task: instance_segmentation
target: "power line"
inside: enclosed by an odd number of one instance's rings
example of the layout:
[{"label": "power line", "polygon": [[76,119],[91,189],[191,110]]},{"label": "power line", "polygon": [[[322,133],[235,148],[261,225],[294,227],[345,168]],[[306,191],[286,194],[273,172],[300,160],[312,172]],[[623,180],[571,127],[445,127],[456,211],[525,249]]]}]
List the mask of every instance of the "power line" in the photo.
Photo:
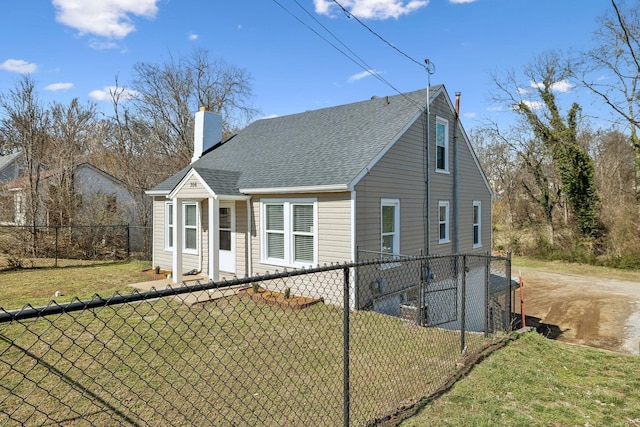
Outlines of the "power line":
[{"label": "power line", "polygon": [[[370,66],[342,41],[317,19],[303,6],[297,0],[293,0],[295,4],[299,7],[329,34],[353,56],[350,55],[330,41],[288,9],[277,0],[273,0],[278,6],[304,26],[315,34],[324,41],[357,65],[399,94],[405,96],[405,94],[399,90],[377,72],[374,68]],[[415,103],[412,99],[407,97],[414,104],[419,107],[422,107]]]},{"label": "power line", "polygon": [[336,40],[348,51],[354,56],[352,57],[313,28],[284,6],[277,0],[272,0],[291,16],[311,31],[328,44],[341,53],[361,68],[397,92],[400,93],[394,86],[380,75],[374,68],[370,66],[334,34],[320,22],[296,0],[293,1],[319,25]]},{"label": "power line", "polygon": [[[360,24],[377,37],[386,44],[411,61],[423,68],[427,68],[427,71],[431,74],[436,71],[434,67],[432,72],[421,63],[414,59],[404,52],[389,42],[379,34],[364,23],[356,16],[350,12],[336,0],[332,1],[341,8],[348,18],[353,18]],[[426,64],[429,65],[429,63]]]}]

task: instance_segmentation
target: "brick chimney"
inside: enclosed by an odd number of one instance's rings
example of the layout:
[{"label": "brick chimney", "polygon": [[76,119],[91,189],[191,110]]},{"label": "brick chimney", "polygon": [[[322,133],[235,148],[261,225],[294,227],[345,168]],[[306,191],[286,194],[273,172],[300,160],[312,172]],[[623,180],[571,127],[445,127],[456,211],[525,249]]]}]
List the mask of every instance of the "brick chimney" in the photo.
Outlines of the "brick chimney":
[{"label": "brick chimney", "polygon": [[207,110],[206,107],[200,107],[199,111],[195,115],[194,142],[194,150],[191,162],[192,163],[199,159],[205,151],[211,148],[216,144],[222,140],[222,120],[221,115]]}]

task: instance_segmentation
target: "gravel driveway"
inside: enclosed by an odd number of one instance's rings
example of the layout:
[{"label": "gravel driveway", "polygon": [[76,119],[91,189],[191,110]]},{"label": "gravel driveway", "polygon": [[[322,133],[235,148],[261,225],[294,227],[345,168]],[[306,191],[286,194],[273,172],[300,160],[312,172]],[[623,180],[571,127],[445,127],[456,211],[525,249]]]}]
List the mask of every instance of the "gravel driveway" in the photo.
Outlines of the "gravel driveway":
[{"label": "gravel driveway", "polygon": [[[520,273],[523,280],[524,304],[527,326],[535,326],[541,332],[560,341],[633,354],[640,354],[640,274],[633,273],[625,275],[623,279],[603,277],[601,273],[597,275],[551,271],[546,269],[513,266],[512,273],[515,279]],[[516,312],[520,313],[519,294],[516,291]]]}]

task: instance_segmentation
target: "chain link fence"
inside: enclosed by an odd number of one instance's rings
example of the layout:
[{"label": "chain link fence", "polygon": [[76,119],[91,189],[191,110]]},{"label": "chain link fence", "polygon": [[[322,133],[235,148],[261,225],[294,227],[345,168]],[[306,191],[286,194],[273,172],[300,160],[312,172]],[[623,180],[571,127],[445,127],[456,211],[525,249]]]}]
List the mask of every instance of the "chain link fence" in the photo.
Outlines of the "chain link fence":
[{"label": "chain link fence", "polygon": [[18,268],[60,267],[86,265],[129,259],[151,260],[152,244],[152,227],[124,225],[102,225],[34,226],[0,225],[0,269]]},{"label": "chain link fence", "polygon": [[0,310],[0,425],[106,425],[273,426],[327,425],[379,426],[441,389],[476,355],[502,338],[511,329],[510,258],[467,256],[401,258],[390,260],[371,260],[220,282],[201,283],[95,299],[12,311]]}]

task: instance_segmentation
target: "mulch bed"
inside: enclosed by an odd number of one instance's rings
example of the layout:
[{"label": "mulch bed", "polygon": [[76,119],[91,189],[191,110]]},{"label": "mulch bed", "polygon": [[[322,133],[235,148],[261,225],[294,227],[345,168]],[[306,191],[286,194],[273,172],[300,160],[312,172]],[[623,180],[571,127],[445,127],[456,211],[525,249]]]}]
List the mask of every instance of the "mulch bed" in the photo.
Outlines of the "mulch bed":
[{"label": "mulch bed", "polygon": [[158,275],[157,273],[156,275],[156,270],[154,269],[146,269],[148,270],[143,270],[142,273],[148,276],[150,276],[151,280],[153,280],[166,279],[168,274],[172,273],[171,272],[166,270],[160,270]]},{"label": "mulch bed", "polygon": [[299,310],[320,302],[324,302],[322,298],[314,299],[314,298],[291,295],[286,299],[284,293],[269,290],[262,288],[257,288],[257,294],[251,287],[237,291],[240,297],[252,299],[253,301],[268,304],[268,305]]}]

